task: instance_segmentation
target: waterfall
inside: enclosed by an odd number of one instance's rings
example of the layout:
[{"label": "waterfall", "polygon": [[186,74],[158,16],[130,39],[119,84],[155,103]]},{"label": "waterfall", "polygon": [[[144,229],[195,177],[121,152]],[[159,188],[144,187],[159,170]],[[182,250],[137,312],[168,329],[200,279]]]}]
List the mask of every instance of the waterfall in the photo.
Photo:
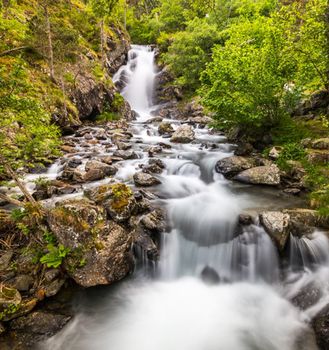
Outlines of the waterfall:
[{"label": "waterfall", "polygon": [[[129,53],[128,62],[114,77],[114,81],[121,87],[121,93],[139,115],[136,122],[132,123],[134,148],[140,159],[123,161],[116,178],[132,186],[132,175],[148,161],[148,148],[160,142],[168,147],[157,155],[166,166],[161,175],[157,175],[162,183],[154,189],[167,213],[169,230],[161,235],[161,256],[158,265],[154,265],[113,289],[109,288],[103,297],[97,296],[98,291],[88,291],[84,300],[79,300],[78,315],[73,322],[45,344],[43,349],[56,350],[72,349],[87,350],[229,350],[317,350],[306,321],[328,301],[329,285],[324,288],[319,303],[304,312],[297,309],[290,302],[302,288],[310,284],[329,280],[329,246],[327,237],[318,231],[308,237],[290,237],[286,259],[288,267],[281,263],[276,247],[264,229],[255,222],[244,226],[239,223],[239,216],[243,211],[260,207],[270,209],[278,198],[261,189],[247,192],[247,187],[235,184],[214,173],[215,163],[220,159],[232,155],[232,146],[226,143],[224,136],[211,135],[209,129],[193,128],[197,139],[189,145],[179,145],[158,134],[158,124],[140,123],[150,118],[150,111],[155,107],[152,102],[156,73],[154,53],[150,47],[133,46]],[[142,265],[148,265],[146,252],[138,251]],[[218,143],[221,147],[203,147],[206,142]],[[182,121],[169,119],[176,129]],[[285,197],[280,205],[287,205]]]},{"label": "waterfall", "polygon": [[140,120],[144,120],[150,116],[150,110],[153,104],[152,102],[153,94],[153,88],[156,75],[156,69],[154,61],[154,52],[150,47],[133,45],[128,55],[128,64],[120,69],[113,78],[114,83],[123,80],[126,85],[121,92],[123,97],[128,101],[134,111],[138,113]]}]

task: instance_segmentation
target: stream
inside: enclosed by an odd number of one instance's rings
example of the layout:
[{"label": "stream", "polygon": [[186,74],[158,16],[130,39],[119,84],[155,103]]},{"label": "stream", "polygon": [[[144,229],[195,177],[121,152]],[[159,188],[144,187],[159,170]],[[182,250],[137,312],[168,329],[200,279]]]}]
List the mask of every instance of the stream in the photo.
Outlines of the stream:
[{"label": "stream", "polygon": [[[158,177],[162,183],[152,189],[159,199],[155,200],[167,211],[170,230],[162,234],[160,261],[155,265],[144,257],[132,277],[111,287],[87,290],[75,300],[76,316],[72,322],[43,345],[42,349],[118,350],[279,350],[316,349],[308,325],[315,313],[328,303],[329,259],[329,241],[323,233],[316,231],[310,236],[301,238],[291,237],[289,258],[283,265],[273,243],[262,227],[257,224],[246,226],[238,236],[235,231],[236,220],[240,213],[259,209],[280,209],[296,205],[294,200],[279,196],[276,190],[264,187],[250,186],[229,181],[214,170],[217,161],[233,154],[235,146],[228,143],[225,136],[206,127],[194,126],[195,139],[192,143],[184,144],[172,143],[169,138],[158,134],[158,121],[150,121],[159,107],[153,104],[154,83],[158,72],[155,63],[154,52],[150,47],[132,46],[127,65],[122,67],[114,77],[114,81],[122,79],[126,82],[121,94],[139,116],[131,124],[133,150],[137,153],[139,159],[125,160],[119,163],[120,168],[114,178],[133,186],[133,176],[142,164],[146,164],[149,158],[147,149],[160,143],[167,146],[156,157],[161,159],[166,167]],[[316,284],[324,292],[316,304],[302,311],[294,307],[290,301],[306,286]],[[47,173],[48,178],[55,178],[61,170],[59,161]],[[98,154],[111,154],[112,150],[100,144],[94,146]],[[162,120],[170,122],[175,130],[185,121],[168,118]],[[62,196],[56,200],[80,196],[82,192]],[[83,186],[98,186],[100,181]]]}]

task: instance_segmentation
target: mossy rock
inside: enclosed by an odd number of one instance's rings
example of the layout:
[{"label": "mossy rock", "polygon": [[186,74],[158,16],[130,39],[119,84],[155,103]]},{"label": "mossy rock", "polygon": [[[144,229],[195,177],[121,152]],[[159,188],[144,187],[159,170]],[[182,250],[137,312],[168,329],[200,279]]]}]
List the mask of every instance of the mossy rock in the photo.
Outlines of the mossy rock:
[{"label": "mossy rock", "polygon": [[48,217],[48,223],[51,230],[56,237],[59,243],[72,250],[79,248],[81,245],[86,246],[92,241],[94,237],[93,232],[96,230],[102,230],[106,221],[106,213],[104,209],[85,199],[80,200],[70,201],[61,203],[60,205],[50,210]]},{"label": "mossy rock", "polygon": [[136,206],[136,201],[134,197],[133,193],[130,187],[124,184],[120,183],[105,185],[89,190],[85,190],[85,196],[99,205],[103,206],[106,210],[110,218],[117,222],[123,222],[128,220],[132,214]]}]

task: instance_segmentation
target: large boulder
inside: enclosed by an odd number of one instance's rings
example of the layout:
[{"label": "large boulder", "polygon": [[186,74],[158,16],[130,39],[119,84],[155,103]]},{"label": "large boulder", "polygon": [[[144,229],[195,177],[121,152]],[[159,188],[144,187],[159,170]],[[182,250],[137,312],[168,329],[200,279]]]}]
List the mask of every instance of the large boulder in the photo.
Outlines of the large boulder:
[{"label": "large boulder", "polygon": [[87,200],[77,200],[65,202],[50,210],[48,217],[49,226],[59,243],[63,245],[70,250],[70,255],[64,260],[64,266],[68,274],[80,285],[84,287],[88,287],[99,285],[110,284],[123,278],[133,269],[133,261],[131,253],[131,248],[132,238],[130,232],[126,230],[114,222],[108,222],[105,209]]},{"label": "large boulder", "polygon": [[46,339],[52,336],[61,330],[70,320],[72,316],[56,313],[52,313],[44,311],[35,311],[25,316],[20,317],[12,321],[10,325],[10,329],[14,336],[18,341],[19,345],[16,349],[34,349],[37,343]]},{"label": "large boulder", "polygon": [[134,174],[133,178],[136,186],[147,187],[153,186],[157,185],[161,183],[161,181],[155,177],[147,173],[141,172],[139,172]]},{"label": "large boulder", "polygon": [[117,171],[117,168],[111,165],[94,160],[92,160],[87,162],[85,167],[86,173],[83,177],[84,181],[88,182],[100,180],[108,176],[114,175]]},{"label": "large boulder", "polygon": [[315,333],[316,339],[318,345],[320,350],[325,350],[329,349],[329,305],[327,305],[324,309],[319,312],[314,318],[312,322],[312,325]]},{"label": "large boulder", "polygon": [[318,211],[310,209],[300,208],[293,209],[286,209],[282,211],[290,216],[290,228],[293,234],[300,235],[304,234],[302,232],[298,233],[300,228],[304,229],[308,227],[320,227],[325,229],[329,229],[329,219],[327,216],[323,216],[319,215]]},{"label": "large boulder", "polygon": [[278,247],[279,251],[283,251],[286,245],[287,241],[289,237],[289,222],[290,218],[289,214],[278,211],[268,211],[260,214],[260,222],[264,227],[266,231]]},{"label": "large boulder", "polygon": [[243,171],[234,177],[234,180],[245,183],[259,185],[264,185],[275,186],[279,185],[281,180],[279,168],[275,165],[268,166],[261,166],[248,169]]},{"label": "large boulder", "polygon": [[104,185],[91,189],[85,191],[85,196],[99,205],[106,209],[109,216],[115,221],[120,223],[125,221],[129,219],[136,207],[136,201],[133,194],[132,190],[125,184],[118,183],[114,184]]},{"label": "large boulder", "polygon": [[173,142],[178,143],[187,143],[192,142],[195,138],[195,134],[191,126],[187,125],[182,125],[175,131],[170,140]]},{"label": "large boulder", "polygon": [[172,126],[169,122],[163,122],[159,125],[158,130],[159,134],[162,135],[172,135],[174,132],[174,130]]},{"label": "large boulder", "polygon": [[243,171],[254,167],[258,165],[255,159],[253,158],[244,157],[240,156],[231,156],[222,159],[217,162],[216,167],[216,171],[225,175],[226,176],[233,176]]}]

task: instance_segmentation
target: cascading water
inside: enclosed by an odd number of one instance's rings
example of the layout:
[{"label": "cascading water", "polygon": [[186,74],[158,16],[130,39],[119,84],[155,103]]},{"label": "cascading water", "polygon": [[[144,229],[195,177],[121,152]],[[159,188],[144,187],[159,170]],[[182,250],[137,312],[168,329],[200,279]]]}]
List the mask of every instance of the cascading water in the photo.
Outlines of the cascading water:
[{"label": "cascading water", "polygon": [[113,78],[114,83],[120,79],[129,83],[122,89],[122,95],[139,115],[139,119],[150,118],[150,111],[153,104],[152,102],[154,82],[156,74],[156,70],[154,62],[154,51],[149,47],[140,46],[134,45],[128,55],[128,64],[120,69]]},{"label": "cascading water", "polygon": [[[275,198],[266,193],[246,193],[219,175],[215,175],[213,170],[218,159],[231,155],[232,148],[222,136],[210,135],[206,129],[195,129],[196,141],[189,145],[177,145],[157,134],[157,126],[143,122],[150,118],[152,107],[152,96],[156,72],[154,61],[154,53],[150,47],[134,46],[129,54],[128,64],[120,69],[113,79],[123,84],[122,94],[138,114],[137,120],[133,124],[135,149],[140,152],[141,159],[125,162],[117,174],[117,178],[130,184],[132,175],[147,158],[147,146],[160,142],[170,145],[170,149],[160,155],[166,167],[160,176],[161,184],[155,189],[167,211],[171,232],[163,233],[160,263],[156,268],[156,277],[152,279],[139,274],[131,281],[124,282],[105,298],[96,298],[94,293],[80,304],[80,313],[70,325],[44,345],[44,349],[147,350],[314,350],[316,346],[307,325],[309,318],[315,314],[316,306],[301,313],[288,301],[295,297],[307,285],[317,283],[321,291],[318,307],[325,305],[329,288],[323,281],[329,276],[328,253],[329,249],[327,237],[318,232],[307,238],[291,237],[289,266],[282,270],[277,252],[270,238],[262,228],[254,223],[244,228],[238,224],[238,215],[244,210],[259,207],[275,208]],[[214,149],[202,145],[217,142],[219,146]],[[175,125],[179,125],[180,121],[169,120]]]}]

